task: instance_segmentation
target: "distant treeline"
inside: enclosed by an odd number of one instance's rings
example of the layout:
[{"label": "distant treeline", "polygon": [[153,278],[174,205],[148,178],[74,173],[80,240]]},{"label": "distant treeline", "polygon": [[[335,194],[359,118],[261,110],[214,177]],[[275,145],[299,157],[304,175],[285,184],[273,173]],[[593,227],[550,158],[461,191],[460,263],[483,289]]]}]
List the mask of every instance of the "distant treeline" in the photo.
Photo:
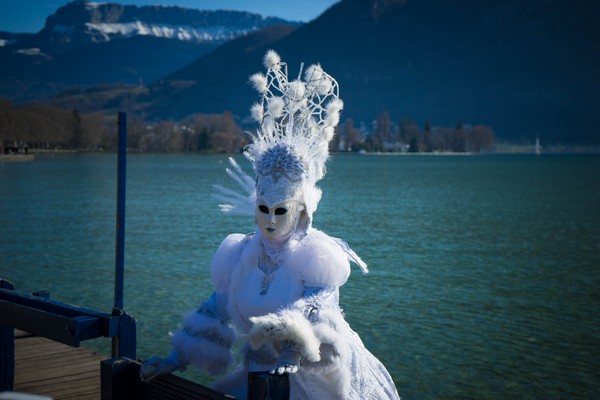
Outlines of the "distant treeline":
[{"label": "distant treeline", "polygon": [[[101,113],[80,114],[77,110],[68,110],[36,104],[17,106],[6,100],[0,99],[0,143],[17,146],[23,143],[31,149],[69,149],[93,151],[103,150],[114,151],[117,145],[117,132],[116,115],[108,117]],[[237,151],[246,144],[243,134],[230,112],[219,114],[196,114],[177,122],[148,123],[137,117],[128,117],[128,147],[130,151],[154,152],[198,151],[205,152],[224,152],[229,153]]]},{"label": "distant treeline", "polygon": [[429,121],[426,121],[422,129],[411,119],[404,118],[397,124],[392,123],[388,112],[384,111],[379,114],[373,122],[371,129],[364,126],[356,127],[352,119],[347,119],[339,132],[338,139],[338,148],[349,150],[363,150],[369,152],[471,152],[477,153],[492,148],[496,137],[492,129],[484,125],[471,126],[459,122],[453,127],[432,127]]},{"label": "distant treeline", "polygon": [[[68,149],[94,151],[102,150],[115,151],[117,144],[117,133],[116,114],[108,117],[102,113],[81,114],[75,110],[69,110],[38,104],[18,106],[0,98],[0,141],[5,148],[24,145],[31,149]],[[494,143],[494,133],[490,128],[482,125],[471,126],[458,123],[454,128],[433,127],[427,121],[422,129],[411,119],[403,119],[397,124],[391,123],[388,112],[383,112],[378,115],[370,129],[364,125],[357,127],[349,117],[338,129],[331,150],[353,151],[402,152],[478,152],[491,148]],[[132,115],[128,119],[128,147],[130,151],[151,152],[175,152],[186,151],[234,153],[239,151],[248,143],[248,139],[229,111],[222,114],[195,114],[176,122],[150,123]]]}]

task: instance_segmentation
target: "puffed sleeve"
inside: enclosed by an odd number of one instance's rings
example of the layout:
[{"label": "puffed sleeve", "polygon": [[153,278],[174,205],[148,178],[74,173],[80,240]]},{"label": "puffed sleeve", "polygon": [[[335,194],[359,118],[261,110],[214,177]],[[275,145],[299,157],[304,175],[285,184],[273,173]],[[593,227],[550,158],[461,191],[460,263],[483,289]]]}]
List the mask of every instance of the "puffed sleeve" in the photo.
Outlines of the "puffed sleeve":
[{"label": "puffed sleeve", "polygon": [[350,275],[350,264],[348,255],[334,239],[327,235],[316,230],[302,240],[301,240],[290,256],[290,267],[294,270],[297,277],[303,282],[305,287],[322,287],[333,288],[342,286],[347,280]]},{"label": "puffed sleeve", "polygon": [[173,348],[172,357],[176,354],[177,364],[184,366],[191,365],[212,374],[220,374],[224,372],[233,364],[234,358],[231,352],[231,347],[236,338],[235,331],[227,324],[228,318],[226,312],[226,296],[214,293],[209,300],[203,303],[199,309],[188,314],[181,323],[180,329],[170,334]]},{"label": "puffed sleeve", "polygon": [[222,293],[226,291],[231,281],[231,274],[236,265],[239,261],[245,245],[249,240],[248,235],[238,234],[230,234],[220,245],[215,253],[211,262],[211,278],[214,289],[217,293]]},{"label": "puffed sleeve", "polygon": [[229,325],[228,302],[227,290],[230,280],[231,272],[239,260],[247,236],[239,234],[231,234],[221,244],[213,257],[211,264],[211,278],[215,291],[207,301],[201,304],[199,309],[188,314],[184,319],[179,330],[173,332],[171,340],[173,348],[171,358],[175,358],[178,365],[192,365],[212,374],[224,373],[234,360],[231,347],[236,338],[235,330]]}]

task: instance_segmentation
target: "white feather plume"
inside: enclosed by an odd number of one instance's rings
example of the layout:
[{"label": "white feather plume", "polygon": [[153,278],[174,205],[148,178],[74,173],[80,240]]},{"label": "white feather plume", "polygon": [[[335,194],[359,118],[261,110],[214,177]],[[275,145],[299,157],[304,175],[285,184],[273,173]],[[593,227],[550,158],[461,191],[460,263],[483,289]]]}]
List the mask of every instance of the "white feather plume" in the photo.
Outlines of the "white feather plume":
[{"label": "white feather plume", "polygon": [[323,75],[323,71],[320,65],[321,64],[313,64],[306,69],[304,75],[304,79],[308,84],[312,83],[317,82],[321,79]]},{"label": "white feather plume", "polygon": [[276,96],[278,97],[273,97],[269,103],[268,107],[270,112],[270,115],[274,118],[280,118],[283,114],[284,108],[285,106],[283,98]]},{"label": "white feather plume", "polygon": [[296,80],[290,83],[288,87],[288,96],[290,100],[295,102],[299,102],[304,99],[304,98],[306,91],[306,87],[304,83],[300,81]]},{"label": "white feather plume", "polygon": [[[260,101],[251,107],[251,116],[261,124],[257,132],[251,133],[252,143],[246,147],[245,156],[256,166],[256,162],[264,152],[278,145],[284,145],[300,159],[303,165],[304,197],[309,215],[316,210],[321,194],[316,184],[326,173],[325,164],[329,157],[328,147],[339,121],[343,103],[339,98],[339,88],[335,79],[325,72],[319,64],[310,65],[302,74],[302,67],[297,79],[289,81],[287,65],[274,50],[268,50],[263,61],[268,72],[252,74],[250,81],[261,96]],[[256,200],[256,182],[245,174],[234,160],[229,160],[233,167],[228,173],[244,190],[242,195],[221,186],[216,186],[218,198],[223,201],[222,210],[229,213],[253,214]]]},{"label": "white feather plume", "polygon": [[336,98],[332,100],[327,104],[326,109],[327,113],[339,113],[343,108],[343,102],[340,98]]},{"label": "white feather plume", "polygon": [[249,79],[250,81],[253,85],[256,90],[260,93],[264,93],[267,89],[268,85],[267,78],[261,73],[256,73],[252,75],[251,75]]},{"label": "white feather plume", "polygon": [[326,138],[328,138],[328,140],[331,140],[333,137],[335,133],[335,129],[330,125],[323,127],[323,132]]},{"label": "white feather plume", "polygon": [[315,86],[316,86],[316,91],[321,95],[326,95],[331,92],[333,88],[333,81],[325,77],[317,82]]},{"label": "white feather plume", "polygon": [[244,172],[240,165],[231,156],[228,160],[232,168],[227,168],[226,172],[239,186],[244,191],[240,193],[221,185],[212,185],[216,191],[213,193],[213,197],[222,202],[219,206],[223,212],[241,215],[254,215],[256,198],[255,183],[254,179]]},{"label": "white feather plume", "polygon": [[[323,177],[325,172],[325,164],[329,156],[328,146],[334,135],[336,127],[339,123],[343,103],[339,98],[339,89],[336,80],[325,72],[319,64],[310,65],[302,75],[302,79],[288,81],[287,66],[274,51],[270,49],[265,56],[264,63],[267,70],[265,76],[268,83],[267,88],[262,94],[263,113],[264,117],[260,129],[253,135],[253,143],[248,146],[247,156],[251,161],[256,159],[266,150],[278,144],[286,144],[302,159],[306,166],[306,178],[311,186]],[[280,109],[282,103],[286,106]]]},{"label": "white feather plume", "polygon": [[261,123],[264,117],[264,110],[262,105],[257,103],[255,103],[251,108],[251,115],[254,120],[260,123]]},{"label": "white feather plume", "polygon": [[264,64],[265,68],[269,69],[273,68],[276,69],[280,63],[281,61],[280,56],[273,50],[268,50],[264,58]]}]

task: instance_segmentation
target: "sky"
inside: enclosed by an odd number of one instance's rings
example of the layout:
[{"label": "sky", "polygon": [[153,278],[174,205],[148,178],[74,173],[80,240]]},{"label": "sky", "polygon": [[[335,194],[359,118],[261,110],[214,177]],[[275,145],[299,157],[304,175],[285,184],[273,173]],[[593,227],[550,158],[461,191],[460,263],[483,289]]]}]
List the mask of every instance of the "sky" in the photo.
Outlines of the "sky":
[{"label": "sky", "polygon": [[[317,17],[328,8],[340,0],[110,0],[105,2],[109,2],[135,6],[150,5],[181,6],[187,8],[206,9],[210,10],[223,9],[247,11],[265,16],[274,16],[290,20],[308,22]],[[0,31],[24,33],[35,33],[43,28],[47,16],[54,13],[56,9],[69,2],[69,0],[0,0]]]}]

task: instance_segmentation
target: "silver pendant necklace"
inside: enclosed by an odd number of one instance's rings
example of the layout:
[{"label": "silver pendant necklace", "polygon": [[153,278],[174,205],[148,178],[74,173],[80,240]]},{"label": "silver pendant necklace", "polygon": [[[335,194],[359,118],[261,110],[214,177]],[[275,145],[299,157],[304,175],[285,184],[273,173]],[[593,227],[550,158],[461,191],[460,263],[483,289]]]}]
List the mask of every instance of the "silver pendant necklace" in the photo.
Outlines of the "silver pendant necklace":
[{"label": "silver pendant necklace", "polygon": [[270,285],[273,280],[273,275],[279,268],[278,264],[274,264],[269,258],[260,257],[258,265],[259,269],[263,272],[263,277],[261,282],[261,286],[260,295],[264,295],[269,291]]}]

